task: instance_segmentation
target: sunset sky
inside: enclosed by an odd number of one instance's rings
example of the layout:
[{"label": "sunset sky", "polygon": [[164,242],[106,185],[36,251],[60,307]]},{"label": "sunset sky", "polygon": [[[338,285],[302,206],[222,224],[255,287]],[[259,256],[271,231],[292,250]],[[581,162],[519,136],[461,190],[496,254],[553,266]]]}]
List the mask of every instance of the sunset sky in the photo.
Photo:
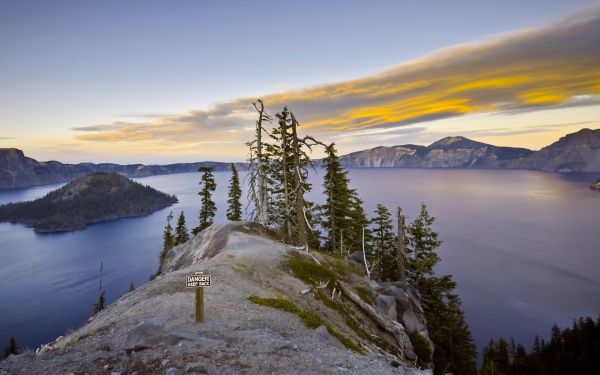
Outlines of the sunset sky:
[{"label": "sunset sky", "polygon": [[286,104],[300,122],[302,131],[328,142],[335,141],[341,154],[382,145],[428,144],[447,135],[461,135],[484,142],[537,149],[581,128],[600,128],[600,2],[572,0],[506,1],[303,1],[287,2],[269,1],[46,1],[8,0],[0,1],[0,147],[17,147],[36,159],[75,162],[163,163],[208,160],[242,160],[247,156],[243,143],[252,137],[255,115],[251,102],[260,96],[272,116]]}]

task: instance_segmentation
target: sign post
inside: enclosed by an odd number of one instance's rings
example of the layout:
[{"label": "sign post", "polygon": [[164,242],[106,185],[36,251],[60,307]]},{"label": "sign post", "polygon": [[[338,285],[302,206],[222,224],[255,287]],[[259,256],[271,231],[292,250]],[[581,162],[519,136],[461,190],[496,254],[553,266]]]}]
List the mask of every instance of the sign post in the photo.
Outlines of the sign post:
[{"label": "sign post", "polygon": [[194,272],[196,273],[186,276],[186,288],[195,288],[195,299],[196,319],[196,323],[202,323],[204,320],[204,287],[211,287],[211,275],[204,274],[204,272]]}]

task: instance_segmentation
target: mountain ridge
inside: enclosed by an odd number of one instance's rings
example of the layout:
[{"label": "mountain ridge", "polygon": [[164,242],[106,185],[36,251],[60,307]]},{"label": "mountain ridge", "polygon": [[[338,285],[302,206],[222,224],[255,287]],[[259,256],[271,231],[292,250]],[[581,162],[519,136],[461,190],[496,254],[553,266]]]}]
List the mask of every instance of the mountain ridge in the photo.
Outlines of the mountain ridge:
[{"label": "mountain ridge", "polygon": [[382,146],[355,152],[340,156],[340,163],[347,168],[383,167],[392,168],[469,168],[492,169],[526,169],[565,173],[572,172],[593,172],[600,171],[600,130],[582,129],[580,131],[566,135],[555,142],[537,151],[530,150],[525,148],[497,146],[472,140],[461,136],[445,137],[427,146],[423,146],[408,144],[404,145]]},{"label": "mountain ridge", "polygon": [[[497,146],[472,140],[462,136],[445,137],[427,146],[409,144],[389,146],[379,146],[369,149],[357,151],[340,156],[340,163],[347,168],[383,167],[390,168],[460,168],[501,169],[524,169],[563,173],[576,172],[600,172],[600,129],[584,129],[568,134],[537,152],[526,148]],[[23,151],[15,148],[0,148],[0,189],[20,188],[66,182],[93,172],[115,172],[128,177],[146,177],[156,175],[196,172],[200,167],[210,166],[219,171],[229,170],[230,163],[210,161],[161,165],[98,163],[63,164],[57,161],[40,162],[26,156]],[[246,169],[247,163],[234,163],[239,170]]]},{"label": "mountain ridge", "polygon": [[[67,164],[56,161],[40,161],[27,157],[22,150],[15,148],[0,148],[0,190],[5,189],[45,185],[57,183],[67,182],[86,175],[97,172],[114,172],[129,177],[135,178],[169,174],[196,172],[199,168],[209,166],[217,170],[229,170],[231,163],[209,161],[186,163],[179,163],[160,165],[128,164],[124,165],[112,163],[89,163]],[[245,163],[234,163],[238,169],[245,169]]]}]

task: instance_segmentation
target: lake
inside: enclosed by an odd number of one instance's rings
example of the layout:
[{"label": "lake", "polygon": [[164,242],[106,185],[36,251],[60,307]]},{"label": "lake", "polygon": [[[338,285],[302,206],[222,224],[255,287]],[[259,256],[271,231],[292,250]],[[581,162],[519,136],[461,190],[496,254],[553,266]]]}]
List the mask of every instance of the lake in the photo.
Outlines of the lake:
[{"label": "lake", "polygon": [[[573,319],[583,315],[597,317],[600,311],[600,194],[587,188],[596,176],[584,174],[562,175],[530,171],[490,170],[353,169],[349,172],[353,188],[357,189],[370,215],[378,202],[392,210],[401,205],[409,222],[417,215],[421,202],[426,203],[432,215],[437,218],[434,226],[443,242],[439,250],[442,260],[436,272],[455,276],[467,319],[480,352],[491,337],[512,337],[529,347],[535,334],[546,337],[552,324],[570,325]],[[142,218],[123,219],[95,224],[85,230],[58,234],[37,234],[25,226],[0,223],[0,344],[3,348],[12,334],[21,346],[34,348],[63,334],[69,328],[77,328],[89,318],[98,293],[100,262],[104,264],[103,283],[109,303],[126,292],[131,281],[137,286],[142,285],[157,268],[166,216],[172,210],[176,220],[179,211],[184,211],[190,228],[197,225],[199,173],[145,177],[137,180],[178,197],[180,203]],[[61,185],[0,191],[0,204],[37,198]],[[224,221],[230,172],[216,172],[217,190],[214,197],[218,208],[217,221]],[[308,198],[322,201],[321,172],[310,177],[315,185]]]}]

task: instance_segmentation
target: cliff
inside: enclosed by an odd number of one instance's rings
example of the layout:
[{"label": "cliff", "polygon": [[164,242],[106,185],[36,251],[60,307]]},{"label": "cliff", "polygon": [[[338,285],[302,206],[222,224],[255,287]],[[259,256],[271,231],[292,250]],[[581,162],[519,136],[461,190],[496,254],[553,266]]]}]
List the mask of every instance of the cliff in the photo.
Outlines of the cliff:
[{"label": "cliff", "polygon": [[[0,364],[0,373],[55,374],[78,373],[101,374],[181,374],[185,373],[208,374],[431,374],[430,370],[422,371],[414,368],[414,353],[404,325],[388,317],[379,305],[389,308],[392,296],[376,303],[377,294],[364,279],[361,272],[349,263],[318,252],[305,253],[272,238],[257,225],[249,223],[214,224],[185,243],[169,251],[158,275],[154,280],[125,295],[97,314],[86,324],[66,337],[62,337],[34,352],[11,356]],[[205,288],[205,322],[195,324],[194,290],[185,287],[185,276],[201,270],[212,276],[212,286]],[[394,316],[405,315],[406,306],[398,304],[393,311]],[[371,314],[367,314],[361,304],[370,306]],[[409,315],[418,316],[418,308]]]},{"label": "cliff", "polygon": [[15,203],[0,206],[0,222],[5,221],[33,226],[36,232],[49,232],[68,231],[82,229],[92,223],[126,217],[134,217],[147,215],[177,202],[177,198],[132,181],[118,174],[100,172],[88,175],[71,182],[61,188],[51,192],[42,198],[27,202]]},{"label": "cliff", "polygon": [[356,152],[340,157],[341,164],[345,167],[383,167],[406,168],[507,168],[511,162],[529,156],[533,151],[521,148],[498,147],[478,142],[462,137],[446,137],[428,146],[406,145],[387,147],[378,147],[373,149]]},{"label": "cliff", "polygon": [[501,147],[474,141],[460,136],[444,138],[428,146],[404,145],[388,147],[380,147],[356,152],[340,157],[341,164],[346,168],[359,167],[427,168],[454,168],[525,169],[540,170],[552,172],[587,172],[600,171],[600,130],[583,129],[575,133],[569,134],[552,144],[538,151],[534,151],[523,148]]},{"label": "cliff", "polygon": [[[212,161],[189,163],[181,163],[165,165],[149,165],[137,164],[123,165],[108,163],[96,164],[92,163],[64,164],[57,161],[40,162],[25,156],[22,150],[12,148],[0,148],[0,189],[16,188],[51,184],[71,181],[77,178],[96,172],[111,172],[118,173],[127,177],[145,177],[155,175],[196,172],[202,167],[209,166],[217,170],[229,170],[231,163],[211,162]],[[236,162],[236,167],[241,169],[245,168],[245,164]]]},{"label": "cliff", "polygon": [[561,138],[556,142],[534,153],[528,157],[513,164],[513,168],[534,169],[553,172],[595,172],[600,171],[600,129],[593,130],[589,129],[583,129],[575,133],[569,134]]}]

